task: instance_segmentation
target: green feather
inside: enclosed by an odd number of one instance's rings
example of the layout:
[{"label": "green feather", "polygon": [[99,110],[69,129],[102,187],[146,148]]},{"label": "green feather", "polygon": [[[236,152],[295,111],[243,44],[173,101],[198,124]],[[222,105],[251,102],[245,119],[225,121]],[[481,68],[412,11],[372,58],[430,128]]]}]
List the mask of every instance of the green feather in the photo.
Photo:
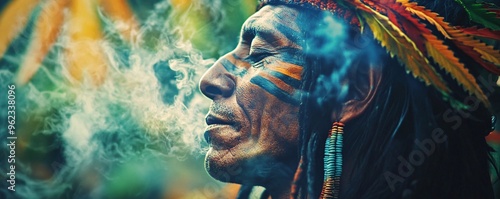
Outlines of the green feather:
[{"label": "green feather", "polygon": [[471,21],[472,21],[492,30],[500,30],[500,18],[499,20],[494,12],[490,12],[485,8],[484,8],[482,4],[477,3],[476,4],[474,0],[454,0],[458,3],[463,7],[468,14]]}]

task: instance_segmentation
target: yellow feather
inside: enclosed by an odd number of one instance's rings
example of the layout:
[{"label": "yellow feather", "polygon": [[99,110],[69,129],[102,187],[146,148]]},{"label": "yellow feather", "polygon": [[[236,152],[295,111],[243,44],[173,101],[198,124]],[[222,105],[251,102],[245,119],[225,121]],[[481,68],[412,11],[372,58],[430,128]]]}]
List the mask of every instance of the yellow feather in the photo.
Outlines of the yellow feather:
[{"label": "yellow feather", "polygon": [[[407,0],[397,0],[397,2],[402,3],[405,7],[406,10],[422,19],[427,20],[428,22],[436,27],[438,31],[442,33],[447,39],[451,39],[451,36],[448,34],[443,26],[448,26],[448,24],[439,23],[444,19],[443,17],[439,17],[435,12],[434,14],[436,15],[428,15],[421,11],[414,8],[423,8],[416,5],[416,3],[411,3]],[[440,19],[438,20],[435,19]]]},{"label": "yellow feather", "polygon": [[429,56],[442,68],[451,74],[452,78],[454,78],[467,92],[476,96],[480,100],[488,107],[491,107],[487,97],[477,83],[476,79],[454,55],[454,53],[435,36],[431,34],[423,34],[424,38],[427,40],[426,44],[426,48]]},{"label": "yellow feather", "polygon": [[68,71],[72,78],[78,81],[83,81],[85,77],[90,77],[90,79],[94,85],[100,85],[104,80],[106,74],[107,68],[106,69],[107,61],[104,52],[100,44],[102,37],[100,20],[97,14],[97,4],[96,0],[72,0],[70,9],[71,15],[69,22],[69,39],[68,46],[66,49],[66,56],[68,63]]},{"label": "yellow feather", "polygon": [[[489,61],[498,65],[500,55],[499,51],[495,50],[491,47],[475,39],[471,36],[463,33],[464,32],[446,23],[443,18],[438,16],[438,14],[428,10],[425,8],[407,0],[396,0],[402,3],[406,8],[409,11],[423,19],[427,20],[439,29],[442,28],[439,32],[445,32],[453,42],[458,42],[470,47],[475,51],[480,54],[482,59]],[[429,54],[439,65],[447,71],[450,72],[457,82],[463,86],[465,90],[472,94],[472,93],[485,104],[485,106],[490,107],[490,103],[486,96],[480,88],[475,79],[468,71],[458,60],[447,47],[443,45],[441,41],[436,40],[435,36],[426,39],[433,43],[427,43],[426,47]],[[432,45],[437,45],[442,47],[437,48]]]},{"label": "yellow feather", "polygon": [[23,62],[19,70],[16,82],[21,85],[22,85],[28,82],[36,72],[40,66],[41,63],[53,44],[56,40],[64,21],[64,8],[67,6],[68,0],[49,0],[44,4],[36,22],[31,43],[28,49]]},{"label": "yellow feather", "polygon": [[37,4],[39,0],[16,0],[9,3],[4,9],[0,16],[0,29],[2,32],[0,35],[0,58],[1,58],[14,38],[22,31],[25,26],[30,15]]},{"label": "yellow feather", "polygon": [[484,43],[480,43],[483,45],[478,45],[473,49],[477,52],[480,53],[482,58],[493,63],[497,65],[500,65],[500,52],[499,54],[498,50],[494,50],[493,47],[485,45]]},{"label": "yellow feather", "polygon": [[445,84],[442,78],[429,63],[420,50],[416,47],[415,43],[404,34],[398,27],[391,23],[389,19],[381,14],[364,5],[364,9],[359,13],[367,23],[373,33],[375,38],[380,41],[381,45],[387,49],[391,56],[397,55],[397,57],[412,73],[416,77],[423,80],[428,85],[432,85],[440,91],[447,94],[451,93],[451,91]]},{"label": "yellow feather", "polygon": [[463,33],[464,32],[451,26],[446,22],[445,22],[443,18],[438,16],[438,14],[430,11],[421,6],[419,6],[414,2],[409,3],[408,0],[397,0],[402,3],[406,6],[406,9],[413,13],[414,12],[418,17],[420,15],[415,13],[422,13],[420,14],[429,17],[424,19],[433,19],[433,22],[428,21],[431,23],[437,23],[436,27],[440,27],[444,29],[444,32],[448,33],[448,34],[452,40],[456,40],[468,46],[473,47],[475,51],[481,54],[482,58],[495,64],[500,66],[499,56],[500,58],[500,53],[498,50],[494,50],[491,46],[487,45],[472,37]]},{"label": "yellow feather", "polygon": [[466,34],[459,30],[452,30],[454,31],[449,31],[455,40],[465,45],[473,48],[473,50],[480,54],[482,59],[491,62],[496,65],[500,67],[500,51],[494,49],[492,46],[485,44],[471,36]]},{"label": "yellow feather", "polygon": [[473,48],[476,52],[480,53],[483,59],[493,63],[498,66],[500,65],[500,52],[492,47],[472,37],[467,35],[468,36],[458,37],[456,39],[467,45],[473,47]]},{"label": "yellow feather", "polygon": [[100,0],[100,4],[101,4],[106,14],[110,16],[114,21],[121,23],[117,28],[120,32],[123,38],[127,39],[129,41],[133,40],[134,35],[139,33],[139,24],[134,15],[129,5],[126,0]]}]

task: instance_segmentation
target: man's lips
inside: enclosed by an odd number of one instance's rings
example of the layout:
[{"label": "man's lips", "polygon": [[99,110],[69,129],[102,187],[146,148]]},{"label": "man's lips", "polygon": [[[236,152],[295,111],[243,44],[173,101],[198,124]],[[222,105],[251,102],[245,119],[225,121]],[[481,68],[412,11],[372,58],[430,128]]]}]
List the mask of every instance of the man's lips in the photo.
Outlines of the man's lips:
[{"label": "man's lips", "polygon": [[219,136],[214,134],[217,133],[212,130],[218,126],[234,126],[235,124],[235,122],[225,118],[211,114],[208,114],[205,119],[208,126],[207,129],[204,134],[205,141],[210,144],[214,144],[210,142],[212,141],[212,139],[215,135],[215,137]]},{"label": "man's lips", "polygon": [[219,117],[212,115],[207,115],[205,119],[208,126],[209,125],[217,124],[224,125],[230,125],[235,123],[227,119],[223,119],[220,117]]}]

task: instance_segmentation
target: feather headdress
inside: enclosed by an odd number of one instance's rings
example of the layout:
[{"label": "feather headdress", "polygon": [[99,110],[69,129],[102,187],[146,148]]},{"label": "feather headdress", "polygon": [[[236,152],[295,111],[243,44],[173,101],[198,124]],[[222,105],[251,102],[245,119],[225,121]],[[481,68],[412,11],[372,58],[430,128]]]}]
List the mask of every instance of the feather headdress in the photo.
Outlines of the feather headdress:
[{"label": "feather headdress", "polygon": [[[260,8],[267,4],[289,4],[315,8],[331,12],[335,15],[342,18],[353,26],[359,28],[361,32],[366,29],[371,30],[374,38],[387,52],[390,56],[395,58],[416,78],[433,87],[442,94],[443,98],[450,102],[452,107],[459,109],[468,107],[453,97],[450,87],[450,81],[463,88],[465,92],[475,97],[491,110],[491,106],[487,96],[482,90],[475,77],[469,70],[473,67],[481,67],[494,74],[500,75],[500,52],[484,42],[483,39],[494,40],[500,40],[500,10],[492,4],[482,3],[477,3],[473,0],[453,0],[463,8],[468,15],[469,20],[480,27],[461,27],[452,25],[434,11],[409,0],[261,0]],[[325,141],[324,162],[324,180],[320,198],[338,198],[340,193],[340,187],[342,168],[343,124],[335,121]],[[297,188],[303,168],[303,154],[301,154],[301,161],[296,172],[292,188],[292,199],[298,196]],[[475,63],[465,65],[457,56],[466,56]],[[441,71],[446,72],[452,79],[442,77]]]},{"label": "feather headdress", "polygon": [[[344,18],[353,25],[357,25],[361,30],[368,28],[372,31],[374,37],[390,56],[396,58],[416,78],[435,88],[456,108],[466,108],[464,104],[451,97],[452,91],[435,66],[449,74],[466,92],[480,100],[488,108],[492,107],[487,97],[474,77],[456,55],[456,51],[461,51],[459,55],[465,55],[469,57],[480,66],[493,74],[500,75],[500,52],[479,39],[500,40],[500,9],[493,4],[483,3],[477,3],[473,0],[455,0],[466,12],[470,20],[482,27],[461,27],[451,25],[435,12],[408,0],[262,0],[259,8],[267,4],[281,3],[312,7],[329,11],[338,16]],[[456,47],[452,50],[447,44],[451,43]]]}]

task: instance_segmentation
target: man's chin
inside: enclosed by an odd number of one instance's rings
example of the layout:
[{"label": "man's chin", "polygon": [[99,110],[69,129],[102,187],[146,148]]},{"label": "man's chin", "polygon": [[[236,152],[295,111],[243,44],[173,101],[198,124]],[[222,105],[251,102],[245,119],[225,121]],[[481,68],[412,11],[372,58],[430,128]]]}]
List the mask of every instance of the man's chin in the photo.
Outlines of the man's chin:
[{"label": "man's chin", "polygon": [[243,167],[240,162],[243,162],[233,155],[229,149],[216,149],[211,146],[206,155],[205,160],[205,169],[213,178],[223,182],[237,183],[241,182],[241,177],[244,171]]},{"label": "man's chin", "polygon": [[[293,175],[293,171],[291,170],[285,165],[267,154],[257,153],[249,148],[239,145],[231,149],[219,149],[212,147],[208,150],[205,159],[205,170],[215,179],[224,182],[252,185],[258,185],[262,186],[271,179],[284,177]],[[237,147],[243,147],[244,149]]]}]

